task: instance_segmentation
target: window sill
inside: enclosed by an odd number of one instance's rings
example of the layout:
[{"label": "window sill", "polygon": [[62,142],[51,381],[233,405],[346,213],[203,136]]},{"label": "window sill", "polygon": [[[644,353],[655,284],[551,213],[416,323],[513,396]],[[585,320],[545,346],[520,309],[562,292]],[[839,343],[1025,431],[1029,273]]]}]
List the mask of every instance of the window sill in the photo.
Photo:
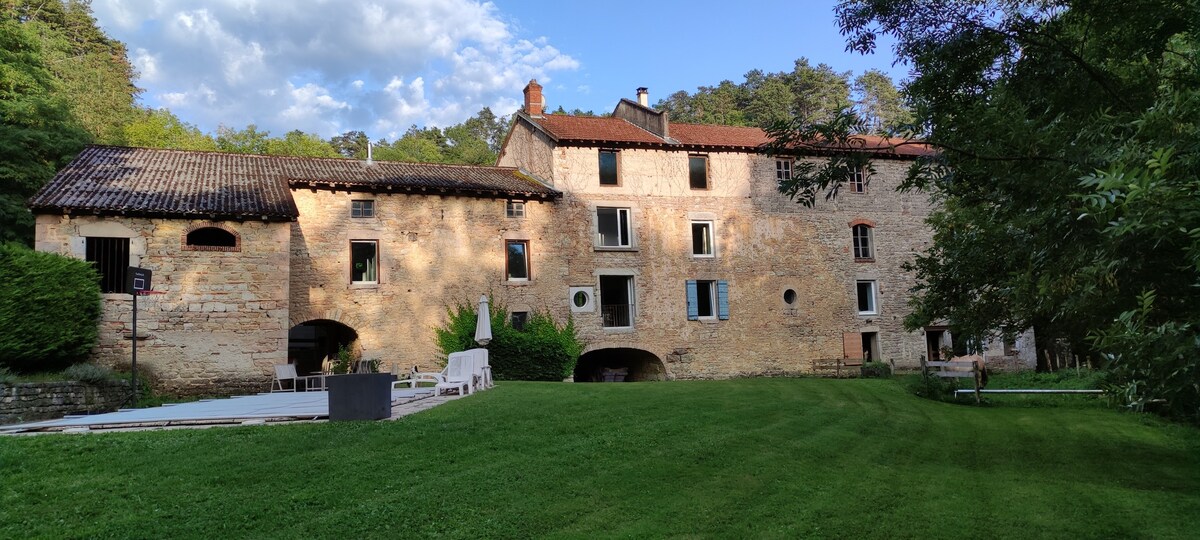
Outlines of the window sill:
[{"label": "window sill", "polygon": [[521,280],[514,280],[510,279],[503,281],[503,285],[508,286],[527,286],[533,284],[532,280],[527,279]]},{"label": "window sill", "polygon": [[715,316],[709,317],[700,317],[693,320],[705,324],[713,324],[721,322],[721,319]]},{"label": "window sill", "polygon": [[712,260],[716,258],[714,254],[691,254],[694,259],[708,260]]},{"label": "window sill", "polygon": [[854,262],[859,263],[873,263],[875,262],[875,258],[871,257],[872,258],[856,258],[855,257]]},{"label": "window sill", "polygon": [[628,334],[634,332],[636,328],[632,326],[626,327],[602,327],[602,329],[605,333],[612,334]]},{"label": "window sill", "polygon": [[595,246],[594,249],[596,251],[613,252],[635,252],[639,251],[639,248],[635,247],[602,246]]},{"label": "window sill", "polygon": [[349,285],[351,289],[375,289],[379,288],[380,283],[376,282],[353,282]]},{"label": "window sill", "polygon": [[867,318],[878,317],[878,313],[876,312],[858,312],[857,317],[863,318]]}]

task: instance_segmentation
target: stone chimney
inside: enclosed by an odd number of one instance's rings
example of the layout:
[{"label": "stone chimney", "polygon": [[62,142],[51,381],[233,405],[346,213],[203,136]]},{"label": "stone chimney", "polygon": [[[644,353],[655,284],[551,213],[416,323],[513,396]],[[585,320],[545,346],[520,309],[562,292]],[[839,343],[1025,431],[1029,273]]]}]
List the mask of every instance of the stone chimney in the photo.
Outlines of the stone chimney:
[{"label": "stone chimney", "polygon": [[542,86],[537,83],[536,79],[532,79],[523,91],[524,95],[524,111],[531,116],[540,118],[543,114],[544,104],[544,99],[542,93]]},{"label": "stone chimney", "polygon": [[648,100],[648,88],[644,87],[640,87],[636,89],[638,103],[644,107],[649,107]]}]

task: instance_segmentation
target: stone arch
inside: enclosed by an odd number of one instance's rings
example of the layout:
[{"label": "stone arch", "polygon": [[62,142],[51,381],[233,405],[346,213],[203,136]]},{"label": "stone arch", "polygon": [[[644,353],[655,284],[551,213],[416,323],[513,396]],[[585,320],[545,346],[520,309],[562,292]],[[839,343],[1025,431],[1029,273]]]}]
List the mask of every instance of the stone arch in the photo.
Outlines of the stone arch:
[{"label": "stone arch", "polygon": [[292,326],[288,333],[288,361],[296,365],[297,372],[301,374],[320,372],[322,360],[326,357],[335,357],[342,346],[352,351],[358,351],[358,332],[351,327],[337,321],[328,319],[313,319]]},{"label": "stone arch", "polygon": [[859,225],[865,225],[870,228],[875,228],[877,223],[872,220],[863,218],[858,218],[849,222],[848,226],[852,228]]},{"label": "stone arch", "polygon": [[183,251],[207,251],[236,252],[241,250],[241,236],[237,231],[227,226],[213,222],[209,221],[196,223],[188,227],[183,231],[181,239]]},{"label": "stone arch", "polygon": [[574,373],[574,381],[579,382],[599,382],[614,378],[606,375],[617,375],[616,379],[620,379],[620,375],[624,369],[624,381],[645,381],[666,380],[666,369],[662,361],[654,354],[642,349],[622,347],[592,349],[579,357]]}]

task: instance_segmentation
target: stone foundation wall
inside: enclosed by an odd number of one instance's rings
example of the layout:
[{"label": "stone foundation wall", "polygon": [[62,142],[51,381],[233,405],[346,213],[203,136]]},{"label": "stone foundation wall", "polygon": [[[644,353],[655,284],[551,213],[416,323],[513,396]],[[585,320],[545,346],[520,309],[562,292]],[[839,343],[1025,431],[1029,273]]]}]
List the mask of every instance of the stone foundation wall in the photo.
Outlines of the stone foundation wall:
[{"label": "stone foundation wall", "polygon": [[75,381],[0,384],[0,425],[21,423],[62,417],[69,414],[91,414],[116,411],[130,397],[129,381],[108,381],[98,384],[92,384]]}]

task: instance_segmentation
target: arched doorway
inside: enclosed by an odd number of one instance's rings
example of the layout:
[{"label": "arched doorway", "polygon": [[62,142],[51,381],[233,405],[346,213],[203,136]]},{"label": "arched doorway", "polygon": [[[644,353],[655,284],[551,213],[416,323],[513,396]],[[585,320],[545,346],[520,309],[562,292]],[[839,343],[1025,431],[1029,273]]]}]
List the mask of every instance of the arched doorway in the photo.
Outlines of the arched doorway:
[{"label": "arched doorway", "polygon": [[578,360],[574,373],[575,382],[634,381],[666,380],[666,371],[664,365],[654,354],[640,349],[628,348],[603,348],[584,353]]},{"label": "arched doorway", "polygon": [[321,371],[321,362],[327,356],[331,358],[336,357],[339,348],[344,347],[352,350],[358,338],[357,333],[351,328],[336,321],[321,319],[304,322],[291,328],[288,334],[288,354],[290,362],[296,364],[296,371],[301,374],[315,373]]}]

